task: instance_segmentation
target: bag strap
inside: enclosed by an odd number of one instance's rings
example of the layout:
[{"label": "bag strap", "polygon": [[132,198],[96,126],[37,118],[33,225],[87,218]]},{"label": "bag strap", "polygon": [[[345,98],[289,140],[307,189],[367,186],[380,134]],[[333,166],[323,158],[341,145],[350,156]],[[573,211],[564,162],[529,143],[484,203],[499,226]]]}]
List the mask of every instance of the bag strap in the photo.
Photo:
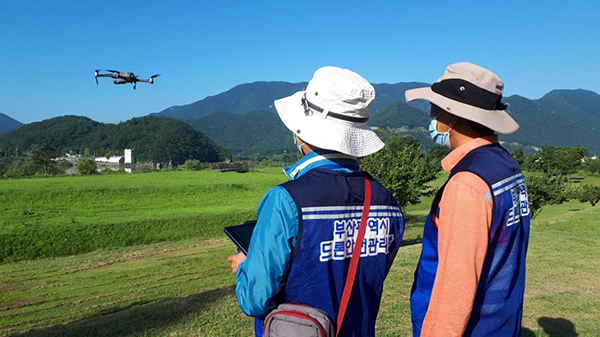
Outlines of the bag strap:
[{"label": "bag strap", "polygon": [[356,275],[358,264],[365,234],[368,217],[371,204],[371,186],[369,178],[367,174],[363,172],[362,174],[364,179],[365,193],[362,216],[360,225],[349,267],[348,274],[345,283],[337,319],[337,334],[339,337],[340,330],[346,311]]}]

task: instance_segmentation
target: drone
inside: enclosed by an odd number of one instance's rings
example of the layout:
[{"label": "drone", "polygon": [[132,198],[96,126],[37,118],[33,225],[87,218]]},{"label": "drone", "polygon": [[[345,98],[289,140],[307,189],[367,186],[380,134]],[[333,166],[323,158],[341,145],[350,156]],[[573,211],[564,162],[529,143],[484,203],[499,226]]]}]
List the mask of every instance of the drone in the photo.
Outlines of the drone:
[{"label": "drone", "polygon": [[103,71],[111,72],[109,73],[101,74],[100,72],[104,70],[94,70],[94,76],[97,84],[99,84],[98,77],[105,77],[114,78],[113,83],[118,85],[130,83],[133,83],[133,89],[136,89],[137,82],[149,83],[153,84],[156,77],[160,76],[160,74],[156,74],[152,76],[148,79],[142,79],[137,77],[134,73],[130,72],[122,72],[115,70],[111,70],[107,69]]}]

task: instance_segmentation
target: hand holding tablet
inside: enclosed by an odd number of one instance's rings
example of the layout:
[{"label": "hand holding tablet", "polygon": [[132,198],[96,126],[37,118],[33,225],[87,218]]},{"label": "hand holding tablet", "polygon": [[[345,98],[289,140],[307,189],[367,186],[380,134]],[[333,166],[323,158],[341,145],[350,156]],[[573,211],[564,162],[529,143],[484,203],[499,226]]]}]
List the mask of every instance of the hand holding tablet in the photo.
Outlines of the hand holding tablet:
[{"label": "hand holding tablet", "polygon": [[249,221],[241,225],[226,227],[224,230],[225,233],[237,247],[237,254],[228,257],[227,260],[232,263],[231,265],[232,273],[236,274],[238,266],[245,260],[247,255],[252,233],[256,224],[256,221]]},{"label": "hand holding tablet", "polygon": [[226,227],[224,230],[225,233],[229,238],[236,246],[238,248],[238,252],[240,252],[247,256],[250,243],[251,238],[254,228],[256,224],[256,220],[251,220],[253,221],[248,221],[241,225]]}]

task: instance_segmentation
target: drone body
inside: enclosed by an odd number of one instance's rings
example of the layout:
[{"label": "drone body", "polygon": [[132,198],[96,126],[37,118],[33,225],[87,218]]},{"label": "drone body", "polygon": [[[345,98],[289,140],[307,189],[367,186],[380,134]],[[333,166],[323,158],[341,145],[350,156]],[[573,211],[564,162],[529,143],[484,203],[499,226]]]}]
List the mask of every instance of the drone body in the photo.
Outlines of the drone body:
[{"label": "drone body", "polygon": [[160,74],[156,74],[147,79],[142,79],[137,77],[134,73],[130,72],[122,72],[114,70],[108,70],[104,70],[111,73],[103,74],[99,72],[103,70],[95,70],[94,75],[97,84],[99,84],[98,77],[106,77],[114,79],[113,84],[122,84],[133,83],[133,89],[136,89],[137,82],[148,83],[154,84],[154,78],[160,76]]}]

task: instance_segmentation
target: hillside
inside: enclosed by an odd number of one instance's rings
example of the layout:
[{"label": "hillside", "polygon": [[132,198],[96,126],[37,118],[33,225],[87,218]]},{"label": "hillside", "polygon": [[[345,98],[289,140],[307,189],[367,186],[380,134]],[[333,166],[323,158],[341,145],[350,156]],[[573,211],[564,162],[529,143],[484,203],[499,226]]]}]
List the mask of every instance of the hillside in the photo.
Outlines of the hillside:
[{"label": "hillside", "polygon": [[[596,100],[600,99],[600,95],[587,91],[556,90],[537,100],[532,100],[516,95],[507,97],[503,100],[509,104],[508,111],[521,126],[520,130],[512,135],[504,135],[500,138],[508,149],[524,147],[529,151],[547,145],[570,146],[585,146],[591,154],[600,152],[600,137],[596,131],[600,129],[600,113],[596,113],[594,109]],[[255,111],[244,114],[237,114],[222,112],[216,112],[199,119],[187,121],[193,126],[224,147],[236,154],[260,153],[265,154],[278,154],[284,151],[294,151],[293,145],[289,132],[280,121],[276,114],[272,111]],[[368,124],[376,129],[380,135],[411,135],[417,138],[425,149],[431,148],[433,144],[429,137],[427,129],[429,118],[427,113],[404,103],[396,101],[381,109],[370,117]]]},{"label": "hillside", "polygon": [[540,147],[546,145],[575,146],[585,146],[590,153],[600,153],[600,147],[600,112],[595,104],[600,101],[600,95],[590,91],[578,90],[555,90],[536,100],[532,100],[516,95],[505,98],[504,101],[509,104],[508,110],[512,117],[520,124],[521,128],[515,134],[501,137],[507,141],[532,146]]},{"label": "hillside", "polygon": [[[520,125],[520,130],[511,135],[501,135],[500,139],[505,142],[507,148],[525,147],[530,150],[547,145],[568,146],[585,146],[590,153],[600,153],[600,108],[600,95],[590,91],[580,90],[554,90],[538,100],[532,100],[516,95],[506,97],[503,101],[508,104],[508,112]],[[429,122],[428,115],[400,102],[396,102],[381,110],[370,119],[369,124],[384,129],[385,132],[395,134],[411,134],[419,139],[426,149],[430,144],[428,139],[423,139],[423,135],[427,136],[426,128]],[[419,133],[419,126],[423,127],[423,132]]]},{"label": "hillside", "polygon": [[563,110],[567,109],[572,112],[579,113],[597,118],[600,118],[600,95],[592,91],[580,89],[575,90],[554,90],[548,93],[538,100],[539,103],[551,110]]},{"label": "hillside", "polygon": [[[296,152],[291,133],[283,124],[276,113],[268,110],[252,111],[245,114],[236,114],[219,111],[198,119],[187,121],[192,126],[206,135],[217,143],[230,151],[235,155],[246,155],[254,153],[259,153],[267,155]],[[369,125],[377,128],[379,133],[383,136],[390,134],[409,134],[415,136],[423,145],[428,150],[433,144],[429,138],[426,128],[428,121],[427,114],[404,103],[396,102],[382,109],[369,119]]]},{"label": "hillside", "polygon": [[[154,115],[169,116],[185,120],[223,146],[236,153],[261,153],[268,154],[279,153],[290,148],[286,130],[278,120],[273,121],[268,112],[274,112],[272,101],[303,89],[307,83],[269,82],[255,82],[240,85],[220,94],[212,96],[188,105],[171,107]],[[524,147],[530,151],[543,145],[584,146],[592,153],[600,153],[600,137],[597,132],[600,128],[600,96],[593,91],[579,90],[553,90],[538,100],[532,100],[516,95],[504,98],[509,105],[508,111],[522,127],[516,134],[501,137],[508,148]],[[425,83],[411,82],[403,82],[394,84],[374,84],[377,96],[369,126],[377,127],[381,134],[410,134],[418,138],[427,149],[430,145],[426,128],[429,121],[426,113],[417,114],[418,110],[429,111],[429,103],[422,101],[405,104],[404,94],[405,90],[429,85]],[[246,112],[260,110],[264,112],[245,116]],[[220,112],[210,117],[216,111]]]},{"label": "hillside", "polygon": [[118,124],[105,124],[94,121],[86,117],[74,116],[62,116],[39,122],[28,124],[18,129],[0,136],[0,149],[29,149],[32,145],[47,146],[59,149],[75,148],[88,149],[90,153],[103,154],[111,152],[119,153],[126,148],[135,148],[137,161],[148,161],[178,164],[182,163],[187,159],[196,159],[208,162],[217,162],[228,156],[226,151],[200,132],[194,129],[186,123],[172,118],[154,117],[150,116],[132,119]]},{"label": "hillside", "polygon": [[380,137],[384,137],[388,135],[410,135],[416,138],[419,142],[424,150],[430,150],[435,144],[431,139],[427,130],[427,127],[430,121],[428,117],[429,114],[421,110],[412,107],[403,102],[395,102],[381,110],[370,118],[368,124],[377,132]]},{"label": "hillside", "polygon": [[173,106],[153,115],[172,117],[187,120],[197,119],[208,115],[216,111],[226,112],[236,114],[243,114],[249,111],[272,109],[273,101],[278,98],[284,97],[302,89],[306,86],[306,82],[299,83],[277,82],[253,82],[239,85],[227,91],[214,96],[209,96],[199,101],[187,105],[179,106]]},{"label": "hillside", "polygon": [[[186,120],[191,120],[201,118],[210,114],[216,111],[226,112],[236,114],[243,114],[249,111],[260,110],[274,110],[273,105],[274,100],[290,95],[305,88],[307,84],[306,82],[295,83],[281,82],[256,82],[239,85],[227,91],[214,96],[210,96],[196,102],[187,105],[170,107],[160,112],[151,115],[170,117]],[[373,106],[373,111],[375,112],[396,101],[405,101],[404,96],[404,91],[410,89],[429,85],[425,83],[413,82],[408,83],[384,84],[373,84],[377,94],[377,98]],[[417,102],[410,105],[423,109],[427,109],[428,105],[421,102]]]},{"label": "hillside", "polygon": [[294,153],[296,149],[293,143],[292,134],[283,124],[277,114],[271,111],[260,110],[262,111],[252,111],[245,114],[236,114],[219,111],[199,119],[189,121],[189,124],[206,135],[217,143],[230,151],[234,154],[250,154],[254,153],[271,154]]},{"label": "hillside", "polygon": [[0,113],[0,134],[2,134],[13,130],[18,128],[22,126],[23,124],[16,120],[2,113]]},{"label": "hillside", "polygon": [[368,124],[372,126],[395,128],[399,128],[406,127],[411,128],[422,127],[426,127],[429,122],[428,114],[420,110],[401,102],[394,102],[382,109],[370,118]]}]

